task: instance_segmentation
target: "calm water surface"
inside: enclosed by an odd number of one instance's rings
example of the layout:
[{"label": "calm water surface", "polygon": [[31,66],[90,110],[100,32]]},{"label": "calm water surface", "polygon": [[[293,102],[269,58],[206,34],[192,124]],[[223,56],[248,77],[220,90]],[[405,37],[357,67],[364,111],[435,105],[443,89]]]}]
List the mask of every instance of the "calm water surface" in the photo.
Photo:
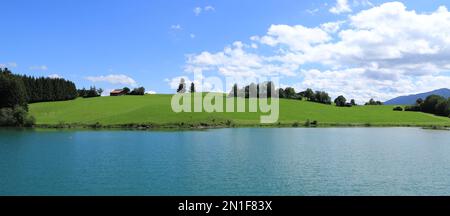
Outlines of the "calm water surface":
[{"label": "calm water surface", "polygon": [[0,129],[0,195],[450,195],[450,132],[427,130],[416,128],[283,128],[277,129],[244,128],[240,129],[220,129],[204,131],[151,132],[145,131],[21,130]]}]

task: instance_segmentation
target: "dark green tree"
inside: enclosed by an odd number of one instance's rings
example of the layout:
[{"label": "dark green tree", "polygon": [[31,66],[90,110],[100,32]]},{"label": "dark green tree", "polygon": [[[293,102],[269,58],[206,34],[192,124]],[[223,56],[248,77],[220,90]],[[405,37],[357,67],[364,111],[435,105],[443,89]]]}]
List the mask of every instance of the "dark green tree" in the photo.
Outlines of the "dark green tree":
[{"label": "dark green tree", "polygon": [[287,98],[292,99],[296,97],[296,93],[294,88],[290,87],[286,87],[284,91],[286,99]]},{"label": "dark green tree", "polygon": [[286,95],[284,89],[280,88],[278,90],[278,94],[279,98],[286,98]]},{"label": "dark green tree", "polygon": [[396,107],[392,109],[395,111],[403,111],[403,108],[399,106]]},{"label": "dark green tree", "polygon": [[420,105],[419,106],[423,103],[423,99],[422,98],[418,98],[416,101],[416,105]]},{"label": "dark green tree", "polygon": [[185,93],[186,91],[186,86],[184,78],[181,78],[180,81],[179,88],[178,86],[177,93]]},{"label": "dark green tree", "polygon": [[256,84],[255,83],[251,83],[250,85],[245,87],[245,98],[256,98],[258,95],[258,88]]},{"label": "dark green tree", "polygon": [[429,95],[421,105],[421,111],[423,112],[437,114],[436,110],[436,106],[440,103],[447,100],[443,97],[438,95]]},{"label": "dark green tree", "polygon": [[234,84],[233,89],[233,96],[236,97],[238,96],[238,89],[239,91],[238,86],[237,84]]},{"label": "dark green tree", "polygon": [[274,83],[272,81],[268,81],[270,82],[267,82],[267,97],[269,98],[273,96],[276,96],[271,94],[275,94],[276,93]]},{"label": "dark green tree", "polygon": [[196,92],[195,88],[195,84],[192,82],[191,81],[190,91],[191,93],[195,93]]},{"label": "dark green tree", "polygon": [[311,100],[314,102],[326,104],[331,104],[331,99],[327,92],[321,91],[316,91],[314,94],[314,95]]},{"label": "dark green tree", "polygon": [[343,96],[341,95],[337,97],[334,101],[334,102],[336,105],[337,106],[342,107],[346,105],[346,98]]},{"label": "dark green tree", "polygon": [[128,94],[133,95],[145,95],[145,88],[143,87],[138,87],[140,88],[135,88]]},{"label": "dark green tree", "polygon": [[78,94],[74,83],[70,81],[65,80],[61,78],[57,78],[41,77],[37,78],[29,76],[23,75],[18,75],[12,74],[10,70],[4,69],[6,70],[1,70],[1,74],[21,81],[25,89],[26,95],[26,101],[29,103],[48,101],[53,101],[70,100],[76,98]]},{"label": "dark green tree", "polygon": [[370,102],[366,102],[365,105],[383,105],[383,103],[379,101],[375,101],[372,97],[369,101]]},{"label": "dark green tree", "polygon": [[16,106],[12,108],[0,108],[0,126],[8,126],[25,127],[29,127],[34,125],[35,123],[35,119],[33,116],[29,115],[27,111],[24,107],[20,106]]},{"label": "dark green tree", "polygon": [[82,89],[77,90],[77,93],[78,97],[86,97],[87,93],[87,90],[84,88]]},{"label": "dark green tree", "polygon": [[101,88],[100,87],[97,91],[98,95],[100,95],[101,96],[104,90]]},{"label": "dark green tree", "polygon": [[435,108],[435,114],[442,116],[444,116],[448,117],[450,114],[450,97],[449,99],[440,101],[437,104]]},{"label": "dark green tree", "polygon": [[129,94],[131,92],[130,88],[126,87],[124,87],[123,90],[125,94]]},{"label": "dark green tree", "polygon": [[99,93],[98,89],[94,86],[90,87],[90,89],[86,91],[86,95],[83,97],[87,98],[96,97],[102,96]]},{"label": "dark green tree", "polygon": [[27,92],[23,82],[20,78],[13,76],[6,68],[6,72],[2,71],[0,74],[0,108],[8,107],[11,108],[17,106],[22,106],[26,107],[27,103]]},{"label": "dark green tree", "polygon": [[304,91],[303,95],[304,94],[303,96],[309,100],[313,99],[314,95],[314,91],[312,89],[308,88]]}]

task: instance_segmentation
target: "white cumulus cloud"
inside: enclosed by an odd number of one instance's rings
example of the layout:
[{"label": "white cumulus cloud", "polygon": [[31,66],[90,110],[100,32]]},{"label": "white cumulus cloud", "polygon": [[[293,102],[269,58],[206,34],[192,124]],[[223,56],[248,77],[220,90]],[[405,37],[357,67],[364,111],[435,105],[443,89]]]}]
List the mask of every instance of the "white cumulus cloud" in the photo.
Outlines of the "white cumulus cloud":
[{"label": "white cumulus cloud", "polygon": [[368,0],[353,0],[353,2],[352,6],[355,7],[369,7],[374,5]]},{"label": "white cumulus cloud", "polygon": [[206,52],[196,55],[192,55],[188,57],[188,64],[185,71],[190,72],[217,71],[222,75],[232,77],[249,77],[268,76],[278,74],[282,74],[286,76],[291,76],[295,75],[294,70],[298,69],[298,66],[290,63],[284,64],[270,64],[274,61],[278,61],[274,58],[261,56],[257,54],[246,52],[244,48],[251,48],[251,46],[244,44],[238,40],[231,46],[225,47],[223,51],[215,53]]},{"label": "white cumulus cloud", "polygon": [[61,75],[57,74],[51,74],[47,76],[50,78],[55,78],[53,79],[59,78],[61,78],[59,79],[63,78]]},{"label": "white cumulus cloud", "polygon": [[136,86],[137,84],[137,82],[135,80],[128,76],[121,74],[109,74],[111,75],[101,76],[89,76],[85,79],[95,83],[96,82],[106,82],[112,84],[120,84],[125,85]]},{"label": "white cumulus cloud", "polygon": [[199,16],[201,13],[206,12],[211,12],[215,11],[215,7],[214,7],[210,5],[206,5],[208,6],[200,7],[195,7],[193,10],[194,14],[197,16]]},{"label": "white cumulus cloud", "polygon": [[205,6],[204,9],[206,11],[215,11],[215,8],[213,6],[209,5],[207,6]]},{"label": "white cumulus cloud", "polygon": [[31,70],[44,71],[48,70],[48,67],[45,65],[39,65],[35,66],[30,66],[29,69]]},{"label": "white cumulus cloud", "polygon": [[148,91],[146,91],[145,94],[155,94],[158,92],[150,90]]},{"label": "white cumulus cloud", "polygon": [[276,46],[281,44],[288,45],[292,48],[296,50],[303,51],[311,48],[311,45],[323,43],[328,41],[332,38],[322,29],[317,27],[315,28],[310,28],[300,25],[293,26],[285,25],[271,25],[266,35],[261,37],[253,37],[253,39],[267,45],[272,46]]},{"label": "white cumulus cloud", "polygon": [[334,33],[338,32],[341,27],[341,25],[345,23],[344,21],[338,21],[334,22],[329,22],[321,24],[321,29],[322,29],[328,33]]},{"label": "white cumulus cloud", "polygon": [[336,0],[336,2],[335,6],[331,7],[329,11],[334,14],[338,14],[352,12],[352,10],[349,4],[348,5],[348,0]]},{"label": "white cumulus cloud", "polygon": [[217,52],[206,51],[196,54],[188,55],[185,72],[204,72],[217,73],[224,76],[254,77],[278,75],[295,84],[297,89],[301,90],[310,87],[314,89],[329,91],[334,97],[341,94],[363,102],[373,97],[378,100],[384,100],[400,95],[432,90],[438,88],[449,87],[450,55],[450,13],[444,5],[431,12],[423,13],[408,9],[402,2],[389,2],[363,10],[342,20],[338,20],[321,24],[317,26],[289,25],[281,24],[271,25],[265,35],[251,37],[249,45],[243,42],[238,41]]}]

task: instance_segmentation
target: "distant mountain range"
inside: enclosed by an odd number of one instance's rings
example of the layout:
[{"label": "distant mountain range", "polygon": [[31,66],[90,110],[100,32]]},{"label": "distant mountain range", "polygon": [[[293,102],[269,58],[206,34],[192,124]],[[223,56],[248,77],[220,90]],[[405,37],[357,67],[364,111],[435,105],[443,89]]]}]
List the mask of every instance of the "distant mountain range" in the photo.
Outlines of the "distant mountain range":
[{"label": "distant mountain range", "polygon": [[446,98],[450,97],[450,89],[444,88],[436,90],[429,92],[412,95],[404,96],[397,97],[387,101],[383,104],[390,105],[410,105],[415,104],[416,100],[419,98],[425,99],[428,96],[433,94],[442,96]]}]

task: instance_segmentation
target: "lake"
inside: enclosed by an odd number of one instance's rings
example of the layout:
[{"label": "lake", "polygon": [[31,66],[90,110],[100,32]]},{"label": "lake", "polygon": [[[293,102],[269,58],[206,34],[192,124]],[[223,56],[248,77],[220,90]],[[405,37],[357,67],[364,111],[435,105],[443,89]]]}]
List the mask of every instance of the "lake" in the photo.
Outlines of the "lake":
[{"label": "lake", "polygon": [[450,132],[415,128],[238,128],[190,131],[58,130],[36,129],[32,130],[0,129],[0,195],[450,195]]}]

